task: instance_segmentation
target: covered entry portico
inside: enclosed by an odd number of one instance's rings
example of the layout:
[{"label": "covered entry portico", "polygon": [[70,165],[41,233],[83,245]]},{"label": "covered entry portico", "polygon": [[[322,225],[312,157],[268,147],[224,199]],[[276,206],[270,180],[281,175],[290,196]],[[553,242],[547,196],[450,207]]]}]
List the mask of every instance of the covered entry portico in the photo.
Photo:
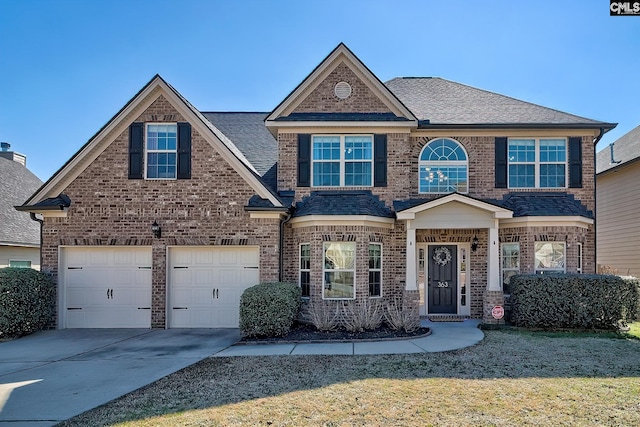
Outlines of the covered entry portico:
[{"label": "covered entry portico", "polygon": [[[483,317],[483,305],[490,299],[503,298],[500,282],[499,245],[498,231],[500,219],[512,218],[513,211],[457,193],[451,194],[427,201],[397,212],[397,218],[406,222],[406,290],[420,293],[420,315],[442,314],[453,315],[463,315],[479,318]],[[473,242],[477,237],[477,245]]]}]

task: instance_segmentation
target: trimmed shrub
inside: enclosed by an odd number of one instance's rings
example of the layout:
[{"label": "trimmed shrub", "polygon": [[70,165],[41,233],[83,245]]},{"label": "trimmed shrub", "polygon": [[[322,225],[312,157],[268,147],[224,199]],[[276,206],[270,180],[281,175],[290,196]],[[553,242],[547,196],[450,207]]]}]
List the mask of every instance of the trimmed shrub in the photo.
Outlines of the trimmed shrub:
[{"label": "trimmed shrub", "polygon": [[55,284],[49,276],[39,271],[23,268],[5,268],[0,270],[0,338],[18,337],[29,334],[42,329],[48,325],[54,313],[55,305]]},{"label": "trimmed shrub", "polygon": [[638,288],[637,281],[623,279],[617,276],[602,275],[559,274],[557,275],[518,275],[511,278],[512,321],[516,326],[549,329],[563,328],[576,329],[616,329],[622,324],[636,318],[638,310]]},{"label": "trimmed shrub", "polygon": [[266,337],[281,336],[289,332],[298,314],[300,308],[301,292],[300,288],[295,284],[278,282],[272,283],[262,283],[249,288],[244,291],[240,299],[240,330],[242,335],[246,337]]}]

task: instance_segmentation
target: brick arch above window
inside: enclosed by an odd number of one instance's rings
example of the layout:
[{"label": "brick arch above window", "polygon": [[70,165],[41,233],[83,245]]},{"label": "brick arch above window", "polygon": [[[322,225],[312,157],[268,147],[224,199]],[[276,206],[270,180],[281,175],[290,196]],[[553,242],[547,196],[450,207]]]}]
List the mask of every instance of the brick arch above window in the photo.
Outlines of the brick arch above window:
[{"label": "brick arch above window", "polygon": [[419,158],[419,192],[425,194],[445,194],[455,192],[464,193],[468,193],[468,155],[463,145],[454,139],[448,138],[437,138],[430,141],[422,148]]}]

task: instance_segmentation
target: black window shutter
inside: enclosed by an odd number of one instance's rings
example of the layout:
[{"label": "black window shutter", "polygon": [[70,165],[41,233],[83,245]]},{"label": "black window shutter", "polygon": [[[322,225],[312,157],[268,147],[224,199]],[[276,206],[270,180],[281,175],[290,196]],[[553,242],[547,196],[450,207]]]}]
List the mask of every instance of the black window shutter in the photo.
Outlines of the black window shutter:
[{"label": "black window shutter", "polygon": [[582,188],[582,137],[569,137],[569,188]]},{"label": "black window shutter", "polygon": [[507,188],[508,176],[507,169],[508,171],[507,159],[508,153],[507,148],[507,137],[495,137],[495,188]]},{"label": "black window shutter", "polygon": [[387,134],[376,134],[374,137],[374,187],[387,187]]},{"label": "black window shutter", "polygon": [[128,179],[143,179],[143,167],[144,145],[144,123],[137,122],[131,124],[129,128],[129,168]]},{"label": "black window shutter", "polygon": [[191,179],[191,127],[189,123],[177,123],[178,131],[177,154],[177,179]]},{"label": "black window shutter", "polygon": [[298,134],[298,151],[297,155],[298,165],[298,178],[297,187],[311,187],[311,134]]}]

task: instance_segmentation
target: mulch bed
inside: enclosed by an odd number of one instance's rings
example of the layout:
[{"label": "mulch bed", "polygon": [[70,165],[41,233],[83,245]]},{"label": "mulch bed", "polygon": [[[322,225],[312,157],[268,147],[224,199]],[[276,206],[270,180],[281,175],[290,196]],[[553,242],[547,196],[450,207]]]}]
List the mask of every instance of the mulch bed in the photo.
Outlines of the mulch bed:
[{"label": "mulch bed", "polygon": [[314,326],[303,324],[294,324],[290,332],[284,336],[276,337],[243,337],[238,344],[274,343],[327,342],[335,342],[359,340],[364,341],[403,339],[415,337],[425,336],[431,333],[430,328],[422,327],[410,333],[403,331],[397,331],[385,326],[380,327],[375,330],[360,332],[350,332],[345,330],[329,331],[331,332],[317,330]]}]

